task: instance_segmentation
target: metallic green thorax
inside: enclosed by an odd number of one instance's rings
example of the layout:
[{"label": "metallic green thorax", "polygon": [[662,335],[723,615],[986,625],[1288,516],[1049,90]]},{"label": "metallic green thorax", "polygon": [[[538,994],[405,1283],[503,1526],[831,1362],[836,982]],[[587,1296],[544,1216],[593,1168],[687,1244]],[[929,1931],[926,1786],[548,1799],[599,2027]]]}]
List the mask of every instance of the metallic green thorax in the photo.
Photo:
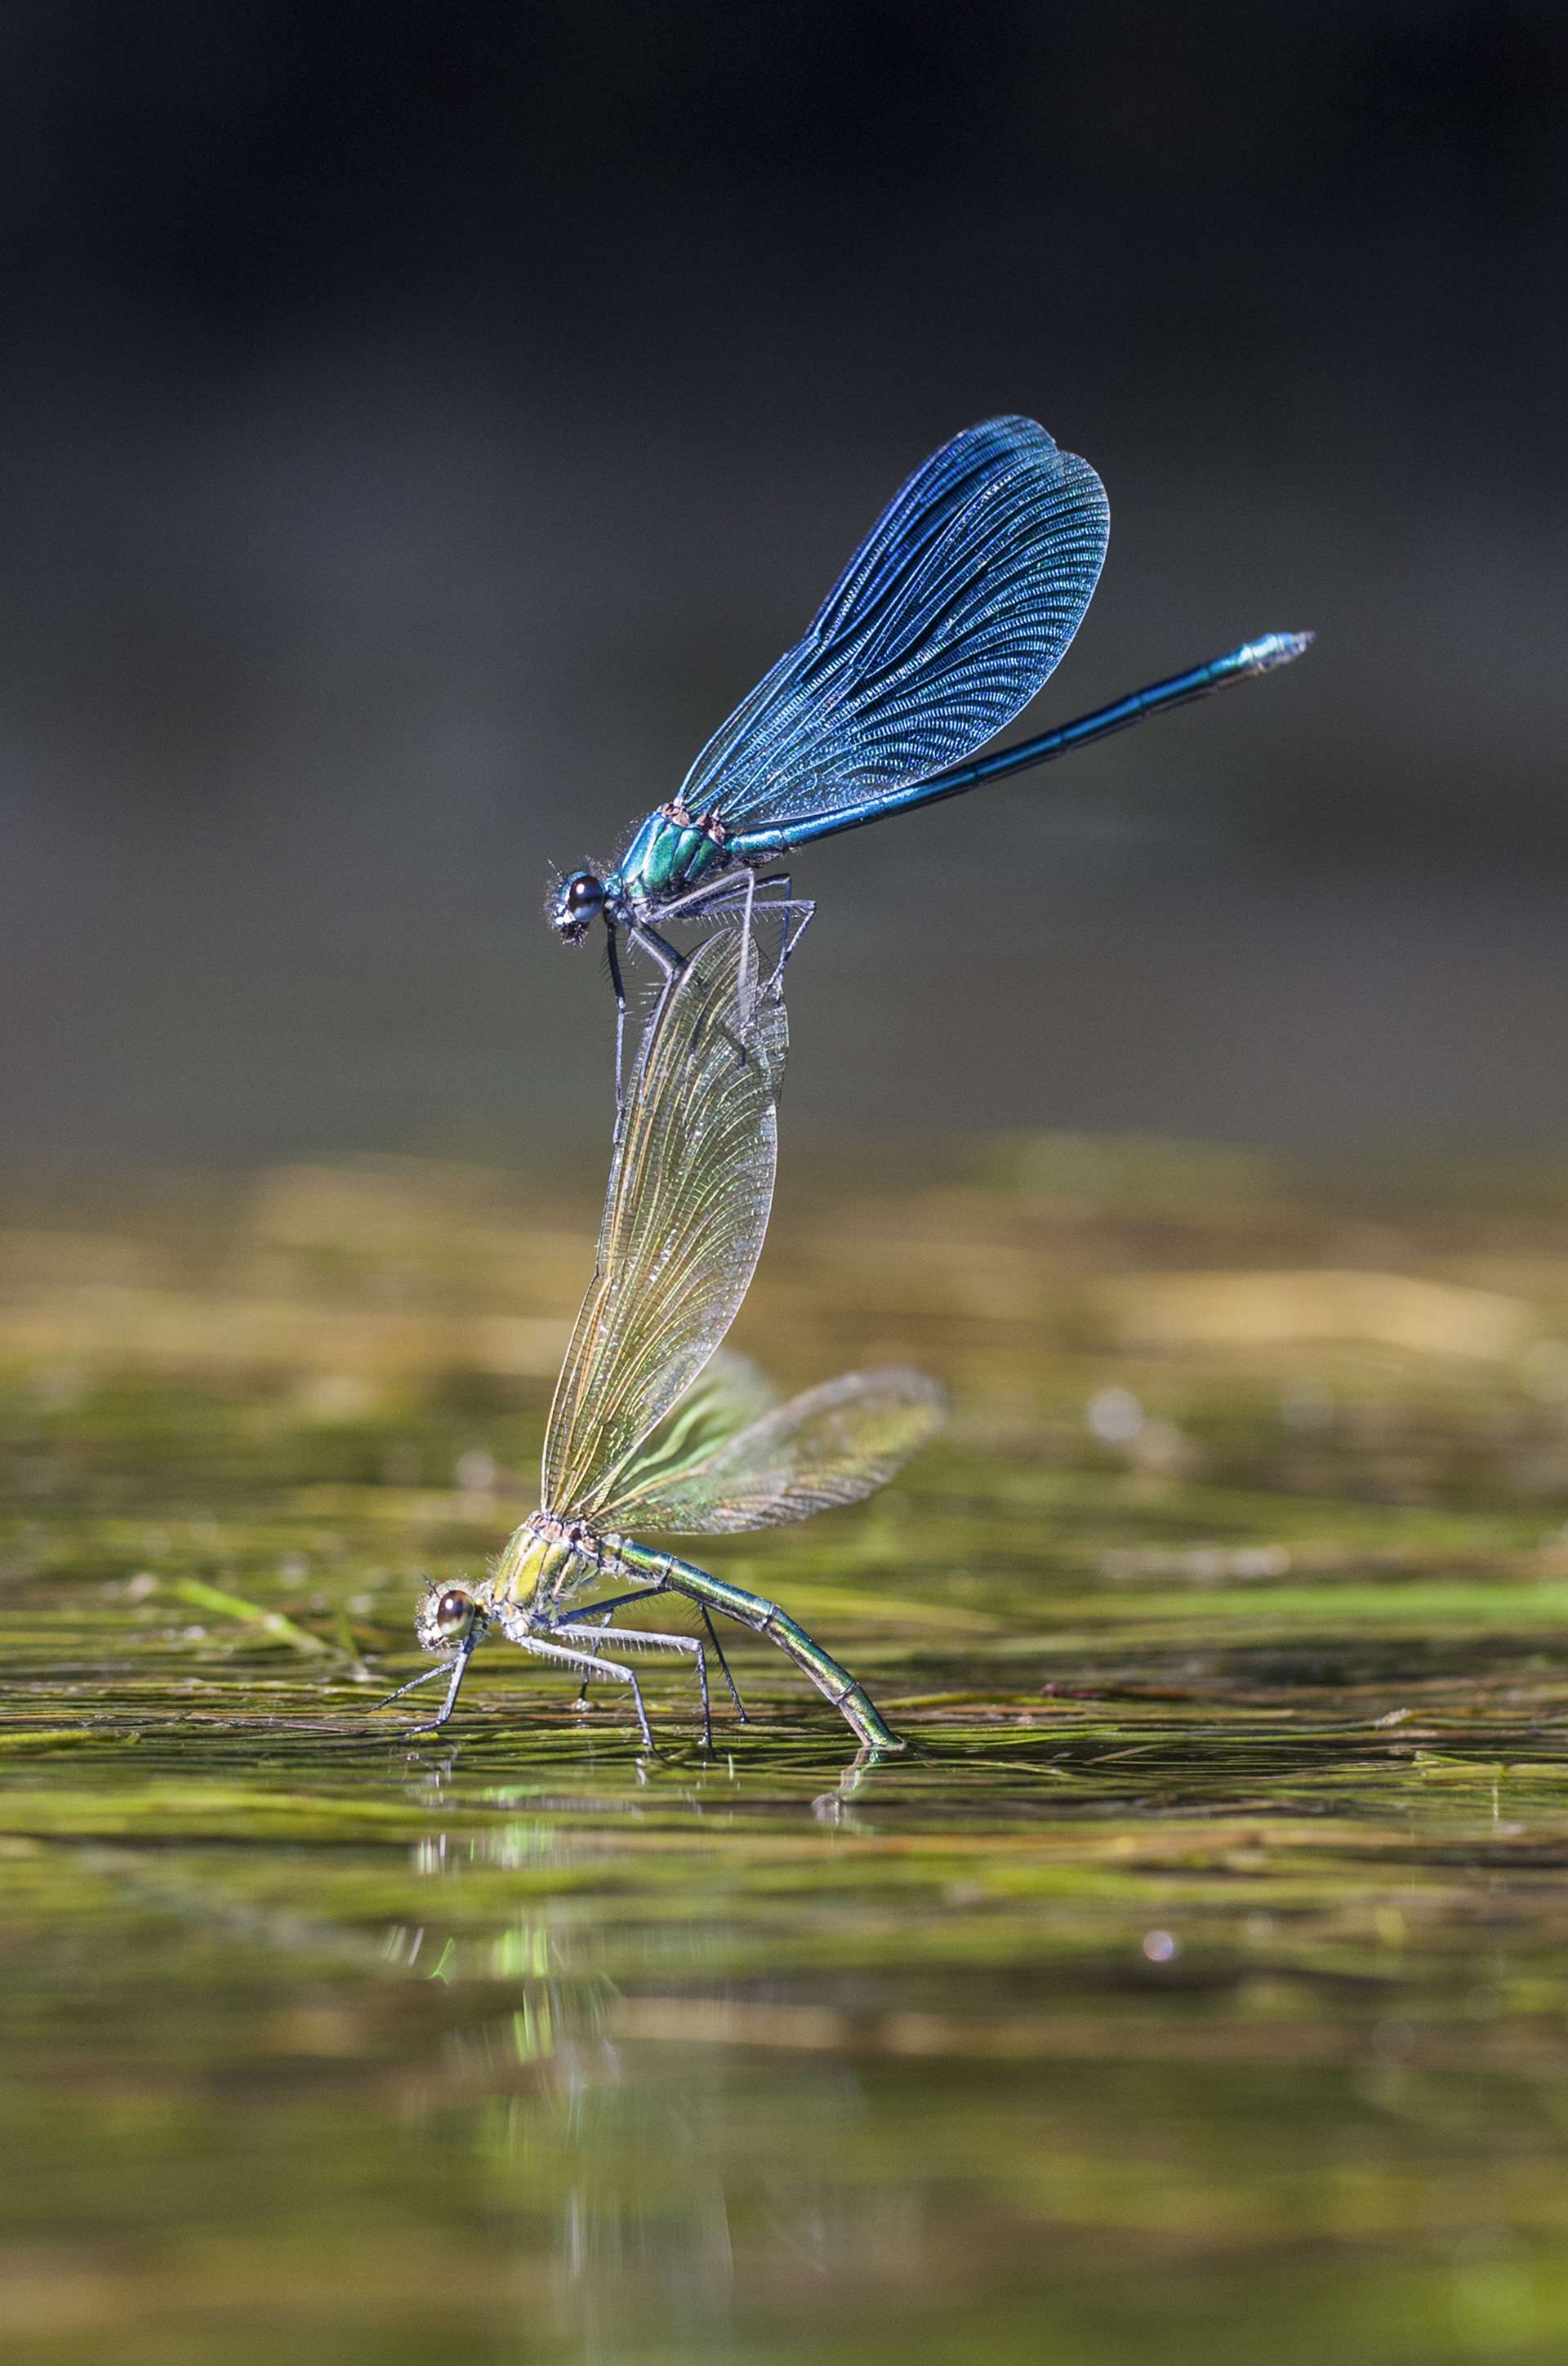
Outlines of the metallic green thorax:
[{"label": "metallic green thorax", "polygon": [[722,851],[713,833],[695,821],[682,821],[662,808],[650,815],[637,833],[617,873],[604,884],[608,896],[633,904],[665,900],[700,883],[722,860]]}]

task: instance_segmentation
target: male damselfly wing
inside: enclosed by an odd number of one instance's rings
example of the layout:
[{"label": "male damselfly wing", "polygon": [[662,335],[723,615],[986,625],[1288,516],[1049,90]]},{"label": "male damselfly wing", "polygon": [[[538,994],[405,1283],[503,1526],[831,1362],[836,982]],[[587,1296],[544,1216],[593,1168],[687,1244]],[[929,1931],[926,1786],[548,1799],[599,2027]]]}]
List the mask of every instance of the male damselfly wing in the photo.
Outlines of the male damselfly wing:
[{"label": "male damselfly wing", "polygon": [[1110,529],[1106,494],[1094,469],[1031,420],[1007,415],[965,429],[927,459],[873,526],[800,640],[781,658],[703,749],[675,799],[647,815],[613,871],[571,873],[547,907],[563,940],[576,943],[603,918],[617,1004],[617,1101],[626,1002],[616,941],[622,929],[671,977],[682,957],[661,931],[682,919],[704,927],[742,910],[747,922],[778,921],[772,967],[775,980],[813,911],[786,873],[766,868],[796,848],[1043,763],[1158,713],[1289,663],[1309,646],[1311,634],[1270,633],[1010,748],[978,754],[1042,690],[1072,641],[1098,582]]}]

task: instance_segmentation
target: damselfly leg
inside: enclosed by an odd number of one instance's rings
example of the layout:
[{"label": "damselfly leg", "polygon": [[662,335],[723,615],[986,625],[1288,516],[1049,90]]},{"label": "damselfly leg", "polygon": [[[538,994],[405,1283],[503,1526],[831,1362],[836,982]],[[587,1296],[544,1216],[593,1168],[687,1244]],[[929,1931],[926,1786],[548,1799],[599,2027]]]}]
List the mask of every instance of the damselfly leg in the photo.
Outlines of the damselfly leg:
[{"label": "damselfly leg", "polygon": [[[712,1748],[711,1706],[705,1645],[696,1639],[674,1636],[650,1630],[623,1628],[615,1631],[615,1639],[627,1649],[670,1650],[694,1656],[703,1713],[705,1746]],[[553,1628],[552,1635],[603,1641],[615,1611],[636,1602],[647,1600],[670,1589],[645,1586],[593,1607],[570,1624]],[[740,1722],[746,1722],[746,1714],[734,1679],[705,1604],[699,1606],[708,1646],[716,1657]],[[594,1670],[586,1672],[573,1707],[583,1709]]]},{"label": "damselfly leg", "polygon": [[[609,965],[617,1005],[615,1065],[615,1141],[619,1139],[624,1106],[624,1042],[626,1000],[619,961],[615,922],[607,918]],[[643,923],[626,922],[627,941],[641,946],[663,973],[659,1008],[685,966],[685,959],[656,931]]]},{"label": "damselfly leg", "polygon": [[[583,1669],[593,1674],[603,1674],[629,1686],[643,1742],[649,1751],[657,1754],[639,1683],[632,1670],[591,1651],[572,1649],[520,1629],[510,1630],[510,1639],[526,1651],[550,1661]],[[600,1640],[601,1629],[567,1628],[555,1630],[587,1641]]]},{"label": "damselfly leg", "polygon": [[700,1606],[703,1622],[709,1644],[715,1655],[734,1705],[739,1722],[747,1722],[747,1715],[737,1686],[705,1604]]},{"label": "damselfly leg", "polygon": [[[573,1704],[574,1710],[580,1712],[585,1709],[592,1674],[588,1673],[583,1676],[578,1695]],[[589,1621],[581,1621],[577,1623],[592,1625],[601,1637],[610,1623],[611,1612],[605,1612],[601,1617]]]},{"label": "damselfly leg", "polygon": [[[693,1657],[697,1673],[705,1749],[712,1749],[711,1711],[705,1645],[696,1639],[638,1628],[616,1630],[614,1638],[624,1649],[665,1651]],[[584,1626],[574,1624],[555,1628],[551,1633],[576,1640],[593,1640],[604,1636],[603,1625]]]},{"label": "damselfly leg", "polygon": [[624,1046],[626,1012],[626,997],[620,965],[616,925],[613,918],[606,918],[606,961],[616,1005],[615,1066],[615,1087],[617,1130],[623,1100]]},{"label": "damselfly leg", "polygon": [[[733,870],[701,884],[660,908],[661,922],[680,917],[694,922],[742,910],[742,925],[750,931],[759,912],[778,912],[780,919],[780,950],[777,963],[761,990],[776,991],[786,964],[815,913],[815,902],[794,898],[792,875],[787,870],[760,871],[748,864],[738,872]],[[780,896],[758,894],[763,889],[783,888]]]},{"label": "damselfly leg", "polygon": [[[753,933],[759,915],[778,913],[779,947],[776,963],[756,990],[764,996],[779,991],[784,968],[815,913],[815,903],[793,896],[791,875],[786,872],[760,873],[750,866],[703,884],[660,908],[660,920],[718,918],[739,912],[743,933]],[[616,1006],[615,1071],[617,1135],[625,1096],[624,1057],[627,999],[620,957],[618,923],[606,913],[606,960]],[[646,921],[626,920],[626,941],[644,949],[660,970],[666,991],[682,971],[688,959]],[[742,985],[738,990],[738,1025],[742,1035],[751,1023]],[[758,888],[783,887],[783,895],[759,895]]]},{"label": "damselfly leg", "polygon": [[[478,1638],[473,1636],[462,1647],[450,1666],[449,1688],[441,1708],[433,1722],[404,1730],[412,1736],[436,1732],[448,1721],[453,1712],[460,1686]],[[448,1673],[448,1662],[443,1662],[411,1679],[374,1707],[383,1708],[412,1690],[435,1678]]]},{"label": "damselfly leg", "polygon": [[660,1556],[671,1590],[684,1594],[780,1646],[840,1712],[863,1744],[893,1752],[905,1746],[882,1718],[863,1684],[808,1635],[780,1606],[669,1556]]},{"label": "damselfly leg", "polygon": [[780,951],[777,964],[768,982],[767,991],[777,991],[781,987],[784,970],[816,913],[814,900],[794,898],[792,876],[787,871],[760,874],[759,885],[779,884],[784,889],[783,897],[763,899],[761,908],[777,908],[780,915]]}]

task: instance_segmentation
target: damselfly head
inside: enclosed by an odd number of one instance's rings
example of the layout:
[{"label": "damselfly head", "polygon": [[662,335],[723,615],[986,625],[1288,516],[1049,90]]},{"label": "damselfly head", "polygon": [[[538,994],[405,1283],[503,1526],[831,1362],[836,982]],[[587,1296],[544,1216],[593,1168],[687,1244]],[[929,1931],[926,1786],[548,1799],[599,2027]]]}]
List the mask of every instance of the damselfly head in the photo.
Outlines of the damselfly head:
[{"label": "damselfly head", "polygon": [[580,943],[592,923],[602,912],[604,902],[604,884],[597,874],[586,869],[570,873],[556,889],[548,905],[548,918],[565,943]]},{"label": "damselfly head", "polygon": [[450,1651],[467,1641],[477,1622],[483,1624],[485,1611],[467,1588],[431,1583],[416,1608],[416,1635],[423,1648],[434,1653]]}]

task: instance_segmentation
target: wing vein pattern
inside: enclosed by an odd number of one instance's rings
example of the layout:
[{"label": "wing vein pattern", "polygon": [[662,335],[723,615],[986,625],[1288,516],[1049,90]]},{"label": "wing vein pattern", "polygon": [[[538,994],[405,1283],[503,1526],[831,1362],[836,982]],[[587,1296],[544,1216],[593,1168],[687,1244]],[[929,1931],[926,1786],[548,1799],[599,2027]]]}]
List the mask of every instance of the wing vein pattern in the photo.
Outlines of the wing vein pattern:
[{"label": "wing vein pattern", "polygon": [[645,1034],[612,1167],[592,1280],[580,1312],[552,1404],[544,1449],[542,1503],[555,1515],[596,1521],[614,1492],[617,1474],[694,1380],[728,1332],[750,1283],[766,1231],[776,1163],[776,1093],[786,1051],[787,1027],[782,998],[757,991],[758,954],[750,931],[727,925],[710,933],[664,994]]},{"label": "wing vein pattern", "polygon": [[675,1468],[655,1452],[629,1466],[606,1511],[615,1521],[676,1534],[734,1533],[798,1521],[818,1511],[859,1501],[885,1484],[943,1423],[947,1401],[940,1385],[924,1374],[899,1367],[840,1376],[772,1409]]},{"label": "wing vein pattern", "polygon": [[940,449],[909,480],[859,547],[803,638],[778,661],[699,754],[680,794],[691,812],[713,812],[732,832],[752,823],[787,829],[791,819],[838,813],[966,759],[1006,726],[1038,693],[1072,641],[1097,583],[1110,528],[1107,498],[1095,470],[1028,419],[1002,416],[966,430]]}]

